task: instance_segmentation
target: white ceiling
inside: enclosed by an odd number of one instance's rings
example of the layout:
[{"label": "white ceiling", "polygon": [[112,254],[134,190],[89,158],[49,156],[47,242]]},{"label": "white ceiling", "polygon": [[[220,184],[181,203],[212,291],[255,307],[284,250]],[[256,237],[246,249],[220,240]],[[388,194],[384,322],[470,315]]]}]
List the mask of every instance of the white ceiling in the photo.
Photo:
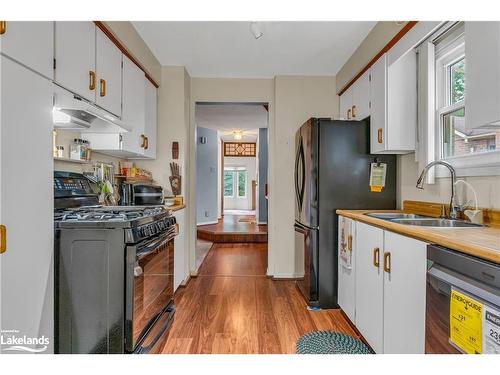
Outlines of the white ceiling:
[{"label": "white ceiling", "polygon": [[223,140],[234,140],[233,131],[238,130],[243,131],[243,141],[255,141],[258,135],[258,128],[268,128],[268,113],[262,104],[196,104],[195,117],[196,125],[201,127],[218,130]]},{"label": "white ceiling", "polygon": [[343,22],[339,21],[319,22],[258,22],[258,26],[263,33],[261,38],[255,39],[250,30],[250,22],[141,21],[132,23],[162,65],[181,65],[186,67],[192,77],[219,77],[268,78],[277,75],[335,75],[359,45],[376,23],[371,21],[353,21]]}]

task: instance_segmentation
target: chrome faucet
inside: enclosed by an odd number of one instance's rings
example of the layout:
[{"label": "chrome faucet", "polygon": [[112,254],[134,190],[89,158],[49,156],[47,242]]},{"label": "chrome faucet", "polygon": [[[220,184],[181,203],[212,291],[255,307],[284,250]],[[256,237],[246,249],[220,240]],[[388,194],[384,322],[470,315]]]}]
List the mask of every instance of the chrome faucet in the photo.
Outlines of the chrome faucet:
[{"label": "chrome faucet", "polygon": [[457,219],[460,211],[460,206],[456,202],[456,192],[455,188],[456,176],[456,172],[453,166],[447,162],[441,160],[437,160],[430,163],[425,166],[419,177],[417,181],[416,187],[420,189],[424,189],[425,178],[429,170],[436,165],[442,165],[446,167],[450,171],[451,179],[451,196],[449,208],[449,215],[451,219]]}]

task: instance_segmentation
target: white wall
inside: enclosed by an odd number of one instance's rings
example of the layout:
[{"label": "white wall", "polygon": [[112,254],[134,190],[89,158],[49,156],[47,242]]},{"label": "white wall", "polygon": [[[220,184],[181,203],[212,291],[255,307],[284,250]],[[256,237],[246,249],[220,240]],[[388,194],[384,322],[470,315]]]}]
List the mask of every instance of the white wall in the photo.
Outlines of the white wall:
[{"label": "white wall", "polygon": [[[399,207],[402,207],[403,200],[413,200],[442,203],[449,203],[451,192],[451,185],[450,178],[436,178],[436,183],[431,185],[425,185],[423,190],[415,188],[417,179],[421,171],[418,170],[418,165],[415,161],[415,157],[413,153],[412,154],[404,155],[398,157],[398,176],[399,198],[398,196]],[[484,177],[459,177],[471,184],[476,191],[478,200],[478,206],[483,208],[500,209],[500,176],[488,176]],[[473,193],[461,185],[457,189],[457,193],[461,203],[474,199]]]},{"label": "white wall", "polygon": [[303,254],[295,253],[294,238],[294,188],[293,179],[295,147],[295,133],[302,124],[311,117],[338,117],[339,106],[334,76],[320,77],[278,76],[275,80],[275,145],[269,151],[274,157],[269,166],[273,165],[273,178],[276,182],[271,189],[275,215],[270,221],[278,223],[275,227],[275,236],[280,240],[276,247],[276,260],[275,277],[297,277],[302,275],[304,271],[304,263]]},{"label": "white wall", "polygon": [[224,157],[224,167],[243,167],[247,170],[246,191],[246,197],[244,198],[237,197],[237,191],[233,192],[235,193],[233,198],[224,197],[224,209],[251,210],[252,208],[252,180],[256,180],[256,167],[257,157]]}]

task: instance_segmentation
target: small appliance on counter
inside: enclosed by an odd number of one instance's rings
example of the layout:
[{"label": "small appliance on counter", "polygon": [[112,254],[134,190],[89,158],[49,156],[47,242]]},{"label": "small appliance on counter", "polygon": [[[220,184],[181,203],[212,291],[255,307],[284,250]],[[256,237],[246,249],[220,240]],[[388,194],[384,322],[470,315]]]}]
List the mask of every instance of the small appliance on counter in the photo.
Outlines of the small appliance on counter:
[{"label": "small appliance on counter", "polygon": [[124,182],[121,186],[121,195],[120,199],[121,205],[128,206],[145,206],[162,205],[164,201],[164,192],[161,186],[139,182]]},{"label": "small appliance on counter", "polygon": [[55,276],[55,352],[64,354],[77,353],[159,353],[165,344],[175,311],[173,299],[174,251],[174,239],[178,231],[175,217],[164,206],[99,206],[94,184],[82,174],[63,172],[54,172]]}]

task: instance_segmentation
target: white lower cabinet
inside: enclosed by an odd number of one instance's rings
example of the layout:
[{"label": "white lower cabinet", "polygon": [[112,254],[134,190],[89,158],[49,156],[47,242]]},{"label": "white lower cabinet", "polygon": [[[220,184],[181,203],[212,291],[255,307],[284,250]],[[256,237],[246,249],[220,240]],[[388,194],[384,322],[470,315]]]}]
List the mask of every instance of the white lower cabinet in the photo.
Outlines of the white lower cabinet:
[{"label": "white lower cabinet", "polygon": [[[356,249],[355,236],[355,222],[351,219],[340,216],[339,219],[338,246],[339,250],[338,271],[338,304],[353,323],[355,323],[355,273],[356,269],[355,262],[355,253]],[[345,256],[340,255],[344,251]]]},{"label": "white lower cabinet", "polygon": [[185,209],[181,209],[173,213],[179,226],[179,231],[178,235],[174,238],[174,292],[186,278],[187,276],[185,273],[187,259],[186,255],[185,236]]},{"label": "white lower cabinet", "polygon": [[384,311],[383,300],[383,293],[384,285],[383,270],[381,260],[383,248],[383,230],[360,222],[356,222],[356,284],[355,288],[356,298],[356,326],[376,353],[383,353],[383,315]]},{"label": "white lower cabinet", "polygon": [[[2,236],[2,244],[6,243],[6,250],[0,256],[0,330],[10,331],[16,330],[15,337],[39,338],[44,335],[49,341],[45,353],[53,352],[53,332],[54,328],[53,307],[54,290],[53,281],[53,175],[52,134],[53,126],[51,112],[53,101],[53,85],[51,81],[1,55],[0,60],[1,91],[0,96],[0,166],[0,223],[6,230],[6,237]],[[9,345],[0,345],[0,352],[9,353],[15,352],[6,350]],[[5,340],[11,334],[3,334]]]},{"label": "white lower cabinet", "polygon": [[[426,279],[426,243],[360,222],[355,222],[355,236],[353,240],[353,253],[355,260],[355,284],[354,288],[355,304],[355,325],[376,353],[425,353],[425,301]],[[344,294],[352,290],[339,268],[339,304],[348,314],[340,302],[345,300]],[[344,303],[348,310],[350,305]]]},{"label": "white lower cabinet", "polygon": [[425,353],[425,308],[427,256],[426,252],[427,244],[421,241],[417,240],[388,231],[384,231],[384,245],[385,251],[384,256],[387,260],[386,268],[390,266],[390,272],[384,271],[384,353],[394,353],[409,354],[414,353],[421,354]]}]

